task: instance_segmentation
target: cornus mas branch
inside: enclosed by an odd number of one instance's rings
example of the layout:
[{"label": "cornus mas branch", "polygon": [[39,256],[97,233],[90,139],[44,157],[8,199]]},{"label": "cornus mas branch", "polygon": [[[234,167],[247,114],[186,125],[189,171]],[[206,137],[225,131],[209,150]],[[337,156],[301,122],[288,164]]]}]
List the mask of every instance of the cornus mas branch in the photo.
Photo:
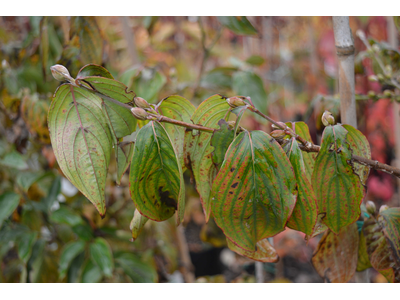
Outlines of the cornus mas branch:
[{"label": "cornus mas branch", "polygon": [[[318,153],[320,150],[320,146],[315,145],[296,134],[296,133],[285,124],[274,120],[261,112],[257,108],[253,107],[248,107],[250,110],[264,118],[279,128],[283,130],[292,136],[301,143],[300,147],[302,151],[309,152],[314,152]],[[385,164],[356,155],[352,155],[352,160],[356,163],[364,165],[374,169],[382,171],[400,178],[400,169],[395,168],[386,164]],[[164,122],[173,124],[179,126],[188,128],[212,133],[218,129],[207,127],[200,125],[188,123],[169,118],[164,116],[148,113],[148,115],[154,118],[159,122]],[[88,88],[84,86],[80,86],[88,91],[116,104],[127,109],[131,110],[132,106],[120,102],[102,94],[97,91]]]}]

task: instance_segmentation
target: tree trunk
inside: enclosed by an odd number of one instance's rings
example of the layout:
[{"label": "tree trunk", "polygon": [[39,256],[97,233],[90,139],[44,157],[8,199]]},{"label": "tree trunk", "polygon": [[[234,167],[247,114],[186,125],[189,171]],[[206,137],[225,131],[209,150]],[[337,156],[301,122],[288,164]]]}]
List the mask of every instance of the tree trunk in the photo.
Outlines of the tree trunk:
[{"label": "tree trunk", "polygon": [[357,126],[355,96],[354,87],[355,87],[354,70],[354,54],[355,50],[351,30],[349,24],[349,16],[338,17],[332,17],[336,49],[339,63],[339,80],[341,121],[344,124],[348,124],[356,128]]}]

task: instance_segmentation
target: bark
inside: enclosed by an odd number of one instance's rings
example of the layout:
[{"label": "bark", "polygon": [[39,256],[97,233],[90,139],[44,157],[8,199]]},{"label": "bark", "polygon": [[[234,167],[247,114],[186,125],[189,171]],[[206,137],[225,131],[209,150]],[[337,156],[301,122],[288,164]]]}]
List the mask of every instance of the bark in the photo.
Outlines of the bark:
[{"label": "bark", "polygon": [[354,66],[354,53],[355,51],[353,39],[349,23],[349,19],[348,15],[343,17],[332,17],[335,40],[335,44],[339,63],[339,86],[341,105],[341,120],[343,124],[348,124],[356,128],[357,128],[355,93],[354,89],[355,85]]}]

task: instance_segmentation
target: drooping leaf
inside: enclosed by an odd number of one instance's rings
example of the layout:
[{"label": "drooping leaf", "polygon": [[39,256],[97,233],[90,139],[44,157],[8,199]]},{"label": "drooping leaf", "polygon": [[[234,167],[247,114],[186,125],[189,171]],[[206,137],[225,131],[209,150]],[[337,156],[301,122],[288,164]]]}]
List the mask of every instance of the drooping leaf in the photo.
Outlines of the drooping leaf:
[{"label": "drooping leaf", "polygon": [[117,181],[116,181],[118,185],[120,184],[122,177],[128,168],[131,162],[133,157],[134,143],[132,142],[121,142],[123,143],[119,143],[115,149],[116,153],[117,165]]},{"label": "drooping leaf", "polygon": [[367,251],[366,239],[363,231],[361,231],[359,235],[359,241],[358,256],[357,269],[356,267],[357,272],[361,272],[371,267],[373,267],[372,266],[369,259]]},{"label": "drooping leaf", "polygon": [[102,109],[102,100],[98,97],[83,89],[64,84],[59,87],[55,93],[48,115],[50,135],[54,152],[61,169],[71,183],[73,183],[95,206],[102,217],[106,213],[105,195],[105,184],[110,158],[112,146],[112,138],[108,124],[108,120],[103,116]]},{"label": "drooping leaf", "polygon": [[[317,158],[317,153],[313,152],[302,152],[304,163],[306,170],[306,174],[309,181],[311,182],[312,178],[312,174],[314,169],[315,162],[316,156]],[[297,134],[301,137],[310,142],[312,142],[312,141],[308,126],[306,123],[302,122],[294,122],[295,126],[294,130],[296,134]],[[292,126],[291,122],[289,122],[285,124],[291,128],[292,128]]]},{"label": "drooping leaf", "polygon": [[[390,244],[384,234],[382,227],[375,217],[371,216],[370,218],[365,218],[364,224],[362,229],[365,236],[366,241],[367,251],[372,267],[382,274],[389,282],[400,282],[400,264],[395,258],[395,254],[392,249]],[[383,217],[378,216],[378,219]]]},{"label": "drooping leaf", "polygon": [[178,209],[177,218],[178,225],[183,218],[185,199],[185,191],[181,165],[175,152],[171,141],[166,131],[162,125],[156,121],[152,121],[143,127],[137,134],[134,151],[130,172],[130,189],[131,195],[136,207],[143,216],[155,221],[163,221],[170,218],[174,213]]},{"label": "drooping leaf", "polygon": [[326,127],[323,134],[321,148],[315,162],[315,165],[312,177],[312,185],[317,197],[318,208],[318,212],[326,216],[321,220],[325,224],[335,233],[339,233],[340,229],[349,225],[357,220],[360,215],[360,205],[365,193],[365,191],[358,175],[354,174],[352,167],[348,162],[351,161],[351,151],[346,141],[347,130],[340,125]]},{"label": "drooping leaf", "polygon": [[261,240],[256,243],[257,249],[257,251],[248,251],[241,248],[237,246],[232,242],[228,239],[227,240],[227,244],[229,248],[230,249],[235,252],[241,255],[252,259],[257,261],[273,263],[278,261],[279,257],[276,251],[271,245],[268,240],[268,238],[264,238],[266,239]]},{"label": "drooping leaf", "polygon": [[[159,113],[169,118],[188,123],[192,123],[191,118],[195,111],[195,107],[186,99],[180,96],[173,95],[163,99],[157,106]],[[163,125],[172,141],[175,148],[180,162],[183,167],[184,165],[184,160],[183,153],[185,132],[186,128],[178,126],[168,123],[164,123]]]},{"label": "drooping leaf", "polygon": [[215,150],[212,153],[212,160],[219,170],[219,168],[223,161],[227,150],[229,146],[232,142],[234,138],[234,132],[233,128],[230,128],[228,123],[223,119],[222,119],[217,122],[221,129],[214,131],[211,140],[211,146],[213,146]]},{"label": "drooping leaf", "polygon": [[[353,155],[357,155],[371,160],[371,152],[369,143],[365,136],[361,132],[350,125],[345,124],[341,126],[343,126],[347,131],[346,141],[350,146]],[[365,185],[369,175],[370,167],[355,163],[353,166],[355,173],[358,174],[363,185]]]},{"label": "drooping leaf", "polygon": [[103,275],[99,266],[98,266],[90,260],[88,260],[84,266],[82,273],[82,282],[85,283],[96,283],[100,281],[102,279]]},{"label": "drooping leaf", "polygon": [[1,228],[3,221],[9,217],[14,211],[18,206],[20,200],[20,196],[17,194],[13,192],[7,192],[1,195],[0,196],[0,228]]},{"label": "drooping leaf", "polygon": [[59,263],[59,270],[58,268],[60,280],[61,279],[62,279],[66,276],[68,269],[70,266],[74,258],[84,251],[85,243],[85,242],[80,240],[75,242],[71,242],[65,245],[62,250]]},{"label": "drooping leaf", "polygon": [[308,235],[312,234],[315,225],[317,221],[317,216],[318,214],[316,197],[310,182],[307,177],[306,170],[301,149],[299,147],[298,143],[295,138],[291,138],[288,144],[284,148],[287,155],[293,168],[297,183],[298,195],[296,204],[292,214],[288,221],[287,226],[290,228],[303,232]]},{"label": "drooping leaf", "polygon": [[114,267],[114,262],[113,257],[110,246],[109,245],[105,239],[101,238],[96,238],[94,242],[90,244],[90,253],[91,259],[95,264],[99,266],[103,273],[106,277],[111,277]]},{"label": "drooping leaf", "polygon": [[325,233],[319,242],[317,248],[314,253],[312,259],[312,264],[320,276],[332,283],[344,283],[349,281],[355,273],[357,265],[358,248],[359,240],[357,225],[354,223],[341,229],[337,235],[329,230]]},{"label": "drooping leaf", "polygon": [[130,228],[132,231],[132,237],[133,241],[137,239],[137,238],[141,232],[144,226],[147,222],[149,219],[144,216],[136,209],[134,213],[134,216],[130,224]]},{"label": "drooping leaf", "polygon": [[289,161],[279,144],[267,134],[261,131],[241,132],[231,144],[226,154],[225,159],[213,183],[211,196],[215,221],[224,232],[228,239],[241,248],[252,252],[256,251],[256,243],[261,240],[272,236],[282,231],[295,206],[297,193],[294,173]]},{"label": "drooping leaf", "polygon": [[383,229],[383,232],[389,243],[393,253],[394,259],[398,261],[400,267],[400,208],[394,207],[395,208],[390,208],[380,212],[380,223]]},{"label": "drooping leaf", "polygon": [[33,247],[37,238],[37,232],[27,232],[23,234],[17,239],[17,244],[18,254],[19,258],[26,264],[31,256],[32,250]]},{"label": "drooping leaf", "polygon": [[[214,147],[210,145],[212,133],[201,131],[192,132],[187,133],[185,144],[185,164],[192,170],[196,184],[196,188],[199,194],[207,222],[211,214],[210,197],[212,182],[217,172],[216,166],[212,160],[212,152],[214,151]],[[226,98],[220,95],[214,95],[202,102],[196,110],[192,117],[193,123],[212,128],[218,129],[218,121],[224,118],[230,106],[226,103]]]},{"label": "drooping leaf", "polygon": [[253,35],[257,34],[257,31],[249,21],[248,21],[246,17],[242,16],[243,17],[229,16],[218,16],[218,18],[219,22],[230,30],[239,35]]},{"label": "drooping leaf", "polygon": [[96,21],[95,17],[89,16],[82,17],[71,17],[71,37],[77,36],[79,37],[80,53],[80,57],[82,62],[87,62],[97,64],[102,64],[103,44],[103,39]]},{"label": "drooping leaf", "polygon": [[306,235],[305,240],[307,241],[316,236],[328,230],[328,228],[322,221],[322,220],[325,216],[325,214],[318,214],[316,223],[313,230],[311,235]]},{"label": "drooping leaf", "polygon": [[252,72],[244,71],[239,71],[233,74],[233,78],[232,89],[237,93],[235,94],[241,95],[247,97],[249,96],[254,104],[261,112],[266,113],[267,105],[267,95],[265,91],[263,82],[261,78],[256,74]]},{"label": "drooping leaf", "polygon": [[121,253],[115,259],[119,266],[123,268],[124,272],[131,278],[134,283],[153,283],[157,282],[157,273],[155,269],[149,265],[143,262],[137,257],[131,253]]},{"label": "drooping leaf", "polygon": [[114,78],[108,70],[103,67],[99,65],[93,64],[88,64],[86,65],[80,69],[76,77],[78,79],[83,79],[86,77],[96,76],[110,79],[114,79]]},{"label": "drooping leaf", "polygon": [[44,16],[40,22],[40,45],[39,43],[40,56],[42,65],[42,69],[44,76],[46,79],[48,61],[49,57],[49,44],[48,23],[48,17]]}]

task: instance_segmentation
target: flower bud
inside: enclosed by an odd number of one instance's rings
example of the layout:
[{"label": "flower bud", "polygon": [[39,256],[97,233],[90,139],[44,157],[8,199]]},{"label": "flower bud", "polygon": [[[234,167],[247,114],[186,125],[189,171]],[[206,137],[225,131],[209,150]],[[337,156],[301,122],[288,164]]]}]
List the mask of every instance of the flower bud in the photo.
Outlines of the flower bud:
[{"label": "flower bud", "polygon": [[283,130],[275,130],[271,132],[270,135],[275,139],[281,139],[285,137],[287,135],[285,131]]},{"label": "flower bud", "polygon": [[375,98],[376,96],[375,92],[373,91],[369,91],[368,93],[368,97],[371,98]]},{"label": "flower bud", "polygon": [[384,81],[385,79],[383,75],[381,74],[377,74],[377,77],[380,82]]},{"label": "flower bud", "polygon": [[245,106],[246,104],[247,103],[240,98],[236,96],[228,98],[227,99],[227,103],[233,108],[239,107],[241,106]]},{"label": "flower bud", "polygon": [[134,117],[140,120],[147,120],[149,115],[144,109],[137,107],[135,107],[131,109],[131,111]]},{"label": "flower bud", "polygon": [[333,125],[335,124],[335,120],[333,116],[329,111],[325,111],[322,116],[322,122],[324,125],[325,126]]},{"label": "flower bud", "polygon": [[379,210],[380,215],[383,211],[384,211],[390,208],[386,205],[382,205]]},{"label": "flower bud", "polygon": [[281,122],[277,122],[278,124],[282,126],[282,128],[277,126],[277,125],[273,124],[270,126],[274,129],[279,129],[286,128],[287,127],[285,123]]},{"label": "flower bud", "polygon": [[370,75],[369,77],[368,75],[368,80],[372,82],[378,82],[379,80],[377,76],[375,75]]},{"label": "flower bud", "polygon": [[366,206],[367,212],[372,215],[375,215],[376,210],[376,206],[375,206],[374,202],[370,201],[367,201]]},{"label": "flower bud", "polygon": [[391,98],[393,96],[393,92],[390,90],[385,90],[383,93],[384,96],[388,98]]},{"label": "flower bud", "polygon": [[55,79],[59,81],[70,81],[71,79],[73,80],[69,73],[68,69],[61,65],[57,64],[55,65],[50,67],[51,71],[52,74]]},{"label": "flower bud", "polygon": [[377,53],[381,52],[380,51],[380,47],[376,44],[374,44],[373,46],[372,44],[372,49]]},{"label": "flower bud", "polygon": [[151,108],[150,107],[150,106],[148,102],[144,99],[140,97],[135,97],[134,100],[135,105],[140,108],[145,109]]}]

